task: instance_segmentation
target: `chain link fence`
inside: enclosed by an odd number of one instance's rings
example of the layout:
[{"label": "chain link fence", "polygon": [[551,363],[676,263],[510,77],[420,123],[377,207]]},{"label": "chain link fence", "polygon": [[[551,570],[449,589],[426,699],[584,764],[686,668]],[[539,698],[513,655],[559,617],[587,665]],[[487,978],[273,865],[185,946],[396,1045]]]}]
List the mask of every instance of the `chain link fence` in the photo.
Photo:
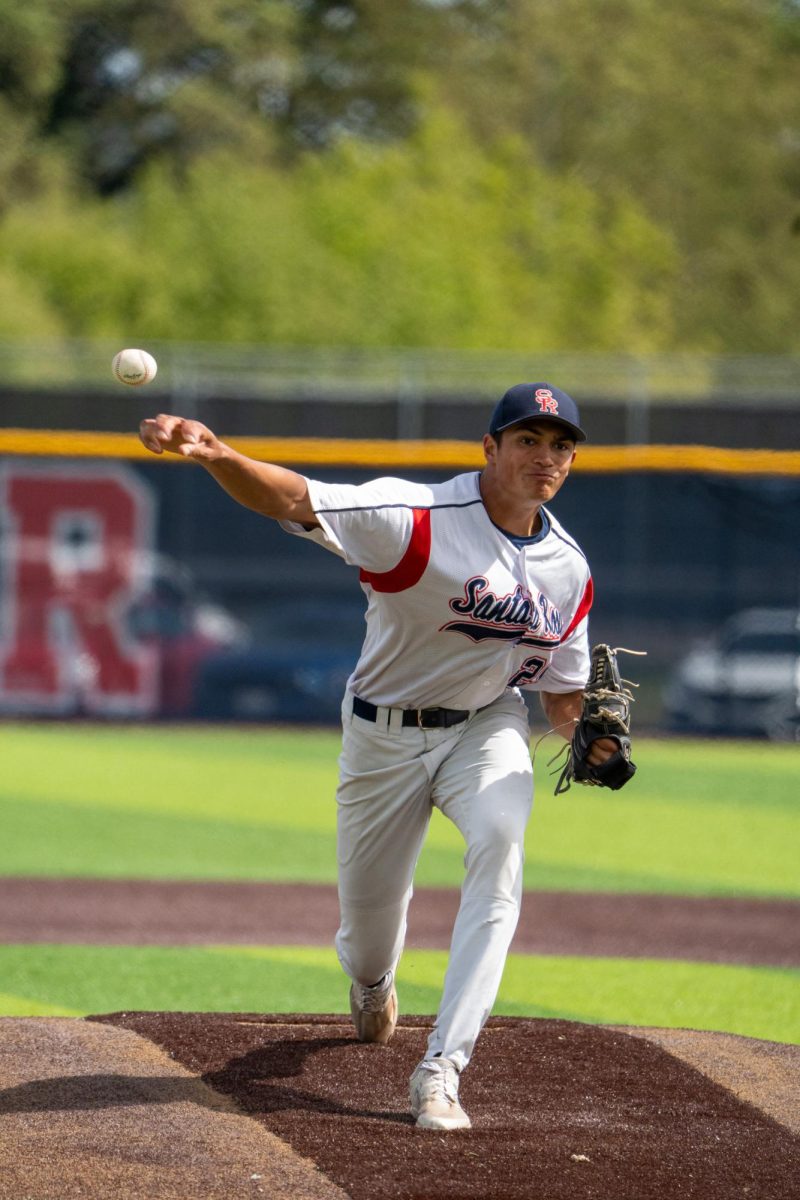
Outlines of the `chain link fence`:
[{"label": "chain link fence", "polygon": [[158,378],[145,389],[126,389],[112,380],[110,365],[119,345],[75,340],[63,343],[0,342],[0,393],[6,426],[131,431],[154,406],[203,420],[229,435],[377,436],[404,439],[481,436],[489,408],[510,383],[536,379],[553,382],[572,394],[581,406],[593,443],[699,442],[712,445],[782,447],[800,444],[800,357],[662,355],[646,357],[591,354],[294,348],[200,344],[147,343],[159,364]]}]

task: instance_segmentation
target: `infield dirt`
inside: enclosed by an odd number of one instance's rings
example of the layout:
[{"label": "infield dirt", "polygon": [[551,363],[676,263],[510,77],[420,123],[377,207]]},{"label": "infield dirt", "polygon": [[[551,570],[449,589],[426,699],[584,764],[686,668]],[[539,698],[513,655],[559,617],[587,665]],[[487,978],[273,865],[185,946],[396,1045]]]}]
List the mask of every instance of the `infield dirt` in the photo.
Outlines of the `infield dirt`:
[{"label": "infield dirt", "polygon": [[[222,944],[331,945],[337,925],[338,904],[335,886],[285,883],[0,878],[0,940],[10,943],[55,943],[181,945]],[[800,965],[800,900],[540,891],[526,893],[512,949],[518,953],[639,957],[786,967]],[[447,948],[460,898],[457,889],[417,888],[409,914],[408,945],[423,948]]]}]

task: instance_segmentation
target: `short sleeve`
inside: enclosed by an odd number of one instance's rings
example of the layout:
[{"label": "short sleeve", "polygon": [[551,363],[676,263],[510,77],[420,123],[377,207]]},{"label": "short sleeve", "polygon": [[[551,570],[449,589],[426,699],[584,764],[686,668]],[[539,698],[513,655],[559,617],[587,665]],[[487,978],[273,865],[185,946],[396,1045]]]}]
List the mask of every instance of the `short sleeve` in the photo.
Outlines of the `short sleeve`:
[{"label": "short sleeve", "polygon": [[583,578],[579,602],[560,644],[554,651],[548,668],[542,677],[542,689],[555,692],[565,692],[584,689],[588,679],[591,665],[588,638],[588,616],[593,600],[593,583],[591,574],[587,573]]},{"label": "short sleeve", "polygon": [[590,671],[590,660],[588,640],[588,617],[585,617],[574,630],[568,639],[553,652],[550,664],[541,681],[542,690],[558,693],[581,690],[585,687]]},{"label": "short sleeve", "polygon": [[431,503],[425,488],[403,480],[386,478],[360,485],[326,484],[310,479],[306,480],[313,509],[320,524],[320,529],[307,530],[293,522],[280,522],[287,532],[307,537],[340,556],[348,563],[372,572],[386,572],[395,567],[402,557],[410,540],[414,519],[414,508]]}]

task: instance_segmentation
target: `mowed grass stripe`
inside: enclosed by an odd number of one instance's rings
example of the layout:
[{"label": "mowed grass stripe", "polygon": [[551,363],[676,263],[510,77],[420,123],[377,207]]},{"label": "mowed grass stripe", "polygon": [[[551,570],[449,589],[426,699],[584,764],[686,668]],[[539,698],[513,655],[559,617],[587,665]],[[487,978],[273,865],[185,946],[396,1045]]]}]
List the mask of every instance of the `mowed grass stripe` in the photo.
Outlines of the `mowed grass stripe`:
[{"label": "mowed grass stripe", "polygon": [[[0,731],[3,770],[0,782],[0,874],[113,878],[260,879],[335,882],[335,791],[338,738],[336,732],[298,730],[5,724]],[[643,740],[637,742],[638,775],[621,793],[576,787],[556,799],[547,771],[548,743],[537,754],[537,801],[527,834],[526,888],[726,895],[800,896],[800,874],[796,868],[800,834],[800,760],[796,747],[761,743],[713,743]],[[436,813],[417,875],[419,885],[459,886],[464,852],[457,831]]]},{"label": "mowed grass stripe", "polygon": [[[0,948],[0,968],[8,991],[0,995],[0,1015],[70,1015],[117,1011],[347,1012],[347,983],[331,949],[296,947],[131,948],[72,946],[17,946]],[[494,1015],[555,1017],[590,1022],[717,1030],[785,1042],[800,1042],[800,971],[659,961],[510,955]],[[433,1014],[439,1002],[447,957],[444,952],[408,951],[402,959],[398,983],[403,1013]]]},{"label": "mowed grass stripe", "polygon": [[0,992],[0,1016],[14,1016],[37,1017],[49,1016],[70,1017],[82,1017],[86,1013],[66,1007],[63,1003],[42,1002],[30,996],[23,996],[5,992]]}]

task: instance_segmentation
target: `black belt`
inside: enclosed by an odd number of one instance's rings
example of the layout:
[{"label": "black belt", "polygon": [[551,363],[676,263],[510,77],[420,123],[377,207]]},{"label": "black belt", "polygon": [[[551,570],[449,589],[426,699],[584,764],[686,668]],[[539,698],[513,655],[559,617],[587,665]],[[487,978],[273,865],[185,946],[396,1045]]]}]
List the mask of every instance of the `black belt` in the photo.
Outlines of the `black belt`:
[{"label": "black belt", "polygon": [[[437,707],[425,709],[402,709],[402,727],[435,728],[447,728],[463,722],[470,716],[470,710],[458,710]],[[377,719],[378,707],[354,695],[352,708],[353,714],[374,723]]]}]

